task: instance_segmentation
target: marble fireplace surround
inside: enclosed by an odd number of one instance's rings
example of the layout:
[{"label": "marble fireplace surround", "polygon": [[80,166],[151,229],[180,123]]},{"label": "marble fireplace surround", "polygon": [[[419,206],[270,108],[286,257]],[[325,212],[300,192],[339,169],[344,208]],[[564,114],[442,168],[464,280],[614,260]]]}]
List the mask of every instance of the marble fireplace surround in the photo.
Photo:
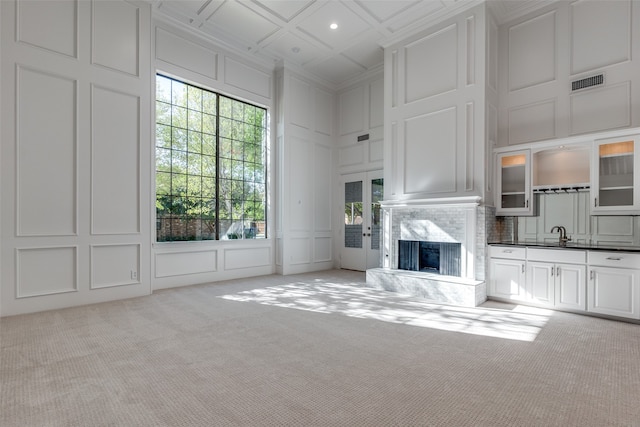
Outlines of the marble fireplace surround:
[{"label": "marble fireplace surround", "polygon": [[[395,201],[386,201],[381,203],[383,218],[381,261],[383,267],[366,270],[366,284],[375,288],[418,296],[434,302],[465,306],[477,306],[486,300],[485,270],[486,248],[486,215],[485,208],[480,206],[480,197],[450,198]],[[457,242],[461,244],[461,276],[445,276],[434,273],[402,270],[398,269],[398,240],[410,240],[444,242]]]}]

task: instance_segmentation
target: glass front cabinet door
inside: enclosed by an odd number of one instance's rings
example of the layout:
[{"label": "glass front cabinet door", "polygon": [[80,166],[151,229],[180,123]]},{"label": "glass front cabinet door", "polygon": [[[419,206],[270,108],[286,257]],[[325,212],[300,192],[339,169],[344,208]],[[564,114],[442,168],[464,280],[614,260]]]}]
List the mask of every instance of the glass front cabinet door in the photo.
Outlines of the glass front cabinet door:
[{"label": "glass front cabinet door", "polygon": [[591,213],[595,215],[627,215],[640,214],[640,134],[626,137],[598,140],[594,141],[591,184]]},{"label": "glass front cabinet door", "polygon": [[497,215],[508,215],[525,216],[534,214],[534,206],[531,187],[531,158],[529,149],[515,152],[499,153],[497,159],[498,169],[496,211]]}]

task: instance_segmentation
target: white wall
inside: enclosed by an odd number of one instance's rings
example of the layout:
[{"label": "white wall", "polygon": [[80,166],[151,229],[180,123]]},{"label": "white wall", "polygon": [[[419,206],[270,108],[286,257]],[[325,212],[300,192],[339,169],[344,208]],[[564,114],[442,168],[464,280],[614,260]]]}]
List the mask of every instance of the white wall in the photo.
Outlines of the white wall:
[{"label": "white wall", "polygon": [[[608,1],[591,1],[581,0],[572,2],[563,1],[504,25],[500,26],[499,85],[500,108],[499,117],[499,145],[504,146],[640,125],[640,43],[640,3],[630,0]],[[604,72],[604,85],[571,92],[571,82]]]},{"label": "white wall", "polygon": [[384,141],[385,198],[389,200],[474,196],[483,196],[485,189],[485,157],[487,153],[485,144],[486,36],[486,6],[481,5],[405,40],[385,48]]},{"label": "white wall", "polygon": [[24,2],[2,1],[1,5],[2,103],[1,264],[0,315],[9,315],[149,294],[151,290],[150,263],[150,224],[148,210],[151,169],[148,157],[150,150],[150,6],[143,2],[75,2]]},{"label": "white wall", "polygon": [[[338,132],[337,139],[337,170],[341,174],[377,170],[383,169],[384,135],[384,79],[382,69],[380,72],[339,91],[337,95],[338,102],[337,115]],[[369,134],[369,139],[362,141],[358,141],[358,136]]]},{"label": "white wall", "polygon": [[[155,47],[153,51],[155,59],[155,70],[187,81],[199,86],[267,108],[272,117],[274,104],[274,85],[272,69],[263,64],[248,63],[238,56],[167,21],[156,20],[154,28]],[[236,278],[270,274],[274,272],[274,249],[275,223],[272,218],[277,212],[268,207],[267,239],[253,239],[233,241],[165,242],[153,243],[151,264],[153,289],[181,286]],[[271,154],[274,131],[272,127],[269,131],[268,155],[269,193],[271,192],[275,164]],[[153,191],[150,198],[154,200]],[[152,219],[156,213],[151,212]]]},{"label": "white wall", "polygon": [[276,204],[278,213],[276,223],[276,268],[278,273],[287,274],[307,272],[333,268],[335,257],[333,239],[333,195],[332,190],[335,186],[334,151],[335,130],[334,115],[336,100],[332,90],[293,71],[285,65],[276,75],[277,108],[276,165],[277,175]]}]

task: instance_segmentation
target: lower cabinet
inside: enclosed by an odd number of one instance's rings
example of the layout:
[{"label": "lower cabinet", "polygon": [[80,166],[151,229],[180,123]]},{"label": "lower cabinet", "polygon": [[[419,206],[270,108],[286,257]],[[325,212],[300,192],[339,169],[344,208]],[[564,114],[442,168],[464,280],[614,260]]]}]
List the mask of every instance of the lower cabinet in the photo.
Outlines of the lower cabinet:
[{"label": "lower cabinet", "polygon": [[490,262],[488,296],[545,307],[605,315],[640,320],[640,253],[628,252],[610,252],[595,250],[551,249],[505,246],[489,246]]},{"label": "lower cabinet", "polygon": [[595,313],[636,319],[640,319],[640,269],[636,268],[640,266],[640,254],[598,252],[589,255],[589,279],[587,287],[588,299],[587,311]]},{"label": "lower cabinet", "polygon": [[488,295],[506,299],[521,300],[526,300],[525,283],[525,259],[526,249],[522,247],[508,247],[492,246],[489,248],[490,260],[489,266],[490,272],[490,277],[488,289]]},{"label": "lower cabinet", "polygon": [[489,294],[496,297],[505,298],[516,300],[526,300],[525,285],[525,260],[495,259],[491,259],[490,263],[491,277],[489,288]]},{"label": "lower cabinet", "polygon": [[575,310],[586,310],[585,289],[585,282],[586,266],[575,264],[557,264],[535,261],[528,261],[526,277],[528,300],[537,304],[543,305],[553,308],[561,308]]}]

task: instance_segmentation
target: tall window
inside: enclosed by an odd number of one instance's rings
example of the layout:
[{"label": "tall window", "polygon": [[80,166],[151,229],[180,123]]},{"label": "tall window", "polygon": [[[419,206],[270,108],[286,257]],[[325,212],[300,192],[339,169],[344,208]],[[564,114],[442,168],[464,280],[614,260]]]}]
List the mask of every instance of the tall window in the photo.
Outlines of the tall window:
[{"label": "tall window", "polygon": [[266,110],[162,75],[156,75],[156,213],[157,241],[170,241],[266,238]]}]

